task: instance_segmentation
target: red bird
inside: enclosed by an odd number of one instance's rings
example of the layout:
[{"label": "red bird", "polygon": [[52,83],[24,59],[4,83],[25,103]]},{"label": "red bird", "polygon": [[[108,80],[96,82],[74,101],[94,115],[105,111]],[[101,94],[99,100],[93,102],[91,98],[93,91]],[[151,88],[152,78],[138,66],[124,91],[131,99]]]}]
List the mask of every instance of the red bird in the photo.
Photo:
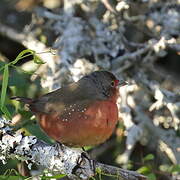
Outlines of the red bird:
[{"label": "red bird", "polygon": [[120,82],[112,73],[105,71],[97,71],[85,76],[78,81],[70,84],[40,97],[37,99],[32,99],[21,97],[13,97],[12,99],[24,102],[26,104],[28,104],[29,108],[36,116],[42,129],[46,132],[48,136],[59,142],[69,146],[80,147],[92,145],[96,145],[102,143],[110,137],[113,131],[118,120],[118,110],[116,102],[117,101],[119,89],[118,90],[119,85],[124,86],[122,85],[128,84],[124,81]]}]

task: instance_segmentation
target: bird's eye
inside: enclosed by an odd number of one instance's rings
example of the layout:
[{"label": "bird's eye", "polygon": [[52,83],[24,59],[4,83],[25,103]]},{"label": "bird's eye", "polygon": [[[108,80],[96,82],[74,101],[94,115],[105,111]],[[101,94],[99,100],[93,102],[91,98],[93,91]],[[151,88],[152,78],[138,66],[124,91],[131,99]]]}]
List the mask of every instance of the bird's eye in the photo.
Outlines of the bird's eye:
[{"label": "bird's eye", "polygon": [[111,87],[115,87],[116,84],[115,81],[112,81],[111,83]]}]

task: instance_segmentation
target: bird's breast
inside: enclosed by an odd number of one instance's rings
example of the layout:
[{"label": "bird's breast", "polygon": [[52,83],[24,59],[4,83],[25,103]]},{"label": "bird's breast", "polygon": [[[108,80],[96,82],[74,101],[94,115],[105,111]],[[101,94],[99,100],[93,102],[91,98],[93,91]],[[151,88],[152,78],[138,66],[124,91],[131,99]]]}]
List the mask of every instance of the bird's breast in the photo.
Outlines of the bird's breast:
[{"label": "bird's breast", "polygon": [[105,141],[112,133],[118,120],[118,111],[116,103],[112,101],[97,101],[92,103],[87,106],[82,106],[75,104],[71,104],[71,107],[64,110],[62,114],[58,114],[58,112],[53,114],[42,114],[38,115],[39,122],[42,128],[48,135],[56,140],[68,145],[77,146],[81,146],[94,145],[99,144]]}]

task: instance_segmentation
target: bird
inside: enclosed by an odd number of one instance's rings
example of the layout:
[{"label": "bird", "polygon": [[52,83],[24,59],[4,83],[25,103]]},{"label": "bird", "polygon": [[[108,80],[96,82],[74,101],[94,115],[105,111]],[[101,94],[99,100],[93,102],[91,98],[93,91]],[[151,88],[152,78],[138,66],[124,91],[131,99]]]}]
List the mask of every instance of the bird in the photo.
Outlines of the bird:
[{"label": "bird", "polygon": [[119,95],[119,87],[127,84],[127,82],[123,80],[118,80],[110,71],[95,71],[89,74],[82,77],[79,81],[71,83],[56,90],[41,96],[36,99],[27,98],[25,97],[12,97],[11,99],[19,101],[27,105],[29,110],[36,116],[40,126],[47,135],[56,141],[68,146],[73,147],[78,147],[93,146],[101,144],[107,140],[112,134],[118,121],[118,114],[117,99]]}]

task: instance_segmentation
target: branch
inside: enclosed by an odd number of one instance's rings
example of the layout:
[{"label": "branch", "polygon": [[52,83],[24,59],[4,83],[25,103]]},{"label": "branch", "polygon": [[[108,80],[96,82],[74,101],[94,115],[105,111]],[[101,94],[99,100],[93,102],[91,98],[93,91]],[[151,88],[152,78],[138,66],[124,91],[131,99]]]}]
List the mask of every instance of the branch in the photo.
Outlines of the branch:
[{"label": "branch", "polygon": [[160,85],[157,81],[148,79],[146,74],[141,71],[140,71],[136,77],[137,81],[141,83],[149,92],[153,94],[155,99],[156,99],[156,102],[151,105],[149,109],[151,111],[155,110],[154,109],[158,110],[164,106],[168,108],[171,114],[173,122],[172,121],[172,125],[176,131],[177,130],[180,124],[178,114],[180,106],[180,96],[177,92],[177,94],[171,91],[169,91],[160,87]]},{"label": "branch", "polygon": [[147,178],[145,176],[141,175],[138,173],[134,171],[131,171],[116,167],[108,165],[107,165],[100,163],[97,162],[96,165],[96,169],[100,169],[100,172],[103,174],[115,176],[116,175],[119,179],[128,180],[147,180]]},{"label": "branch", "polygon": [[170,48],[178,52],[180,51],[180,47],[177,43],[176,39],[172,38],[171,39],[167,39],[163,36],[158,40],[153,39],[149,40],[146,44],[143,45],[145,46],[139,49],[134,52],[130,52],[116,58],[112,61],[112,68],[115,69],[120,68],[118,67],[127,60],[131,60],[131,62],[136,62],[137,58],[146,53],[152,50],[154,51],[156,56],[159,54],[161,55],[161,52],[167,49],[168,48]]},{"label": "branch", "polygon": [[[162,107],[167,107],[167,108],[171,114],[172,118],[172,120],[170,124],[171,125],[171,129],[168,130],[154,125],[155,124],[157,124],[158,119],[155,117],[151,119],[143,109],[145,109],[138,105],[136,105],[135,114],[136,112],[136,120],[145,133],[144,134],[144,136],[148,136],[146,135],[145,134],[150,134],[152,135],[145,138],[149,141],[149,146],[154,147],[158,144],[159,149],[166,154],[173,164],[179,164],[180,160],[178,149],[180,143],[180,139],[178,137],[175,130],[174,132],[172,128],[172,126],[177,131],[180,123],[178,114],[179,112],[180,102],[180,98],[179,94],[166,90],[160,87],[160,85],[157,81],[153,80],[151,80],[141,69],[136,77],[135,75],[135,80],[148,92],[146,93],[152,94],[156,100],[149,108],[149,111],[153,111],[154,109],[158,110]],[[152,145],[152,138],[154,143]]]},{"label": "branch", "polygon": [[111,3],[107,0],[101,0],[101,1],[107,9],[108,10],[113,13],[116,14],[117,14],[116,10],[112,7]]},{"label": "branch", "polygon": [[[124,153],[117,156],[116,162],[120,164],[127,164],[133,149],[139,140],[142,145],[146,145],[150,149],[155,151],[158,147],[159,151],[159,157],[163,160],[167,157],[174,164],[179,164],[180,160],[178,149],[180,141],[176,133],[180,124],[179,116],[178,115],[180,107],[180,95],[177,93],[162,88],[160,83],[152,79],[148,76],[147,72],[145,73],[142,69],[138,69],[138,72],[133,77],[136,83],[126,87],[126,89],[120,89],[121,100],[119,100],[120,104],[120,117],[122,118],[124,125],[126,129],[127,136],[126,141],[126,149]],[[151,112],[154,110],[161,110],[162,114],[162,107],[166,107],[169,111],[170,116],[172,120],[168,122],[160,118],[158,119],[158,111]],[[160,126],[164,123],[168,124],[170,128],[169,130]],[[167,118],[167,114],[164,114],[163,119]],[[156,101],[151,101],[152,95]],[[147,96],[145,100],[141,98]]]},{"label": "branch", "polygon": [[32,163],[35,163],[44,167],[51,171],[55,174],[59,173],[64,174],[73,179],[87,179],[95,175],[96,172],[99,172],[115,176],[125,180],[142,180],[146,179],[146,177],[137,173],[137,172],[125,170],[120,168],[115,167],[99,163],[89,158],[89,155],[85,152],[79,149],[70,148],[64,145],[57,144],[53,145],[49,145],[43,141],[39,140],[34,136],[26,136],[22,133],[17,133],[13,132],[11,128],[7,125],[10,123],[6,120],[1,118],[0,121],[0,135],[1,139],[0,144],[0,158],[4,163],[6,160],[6,158],[11,158],[15,157],[22,160],[27,160],[33,162],[28,164],[28,167],[31,167]]}]

